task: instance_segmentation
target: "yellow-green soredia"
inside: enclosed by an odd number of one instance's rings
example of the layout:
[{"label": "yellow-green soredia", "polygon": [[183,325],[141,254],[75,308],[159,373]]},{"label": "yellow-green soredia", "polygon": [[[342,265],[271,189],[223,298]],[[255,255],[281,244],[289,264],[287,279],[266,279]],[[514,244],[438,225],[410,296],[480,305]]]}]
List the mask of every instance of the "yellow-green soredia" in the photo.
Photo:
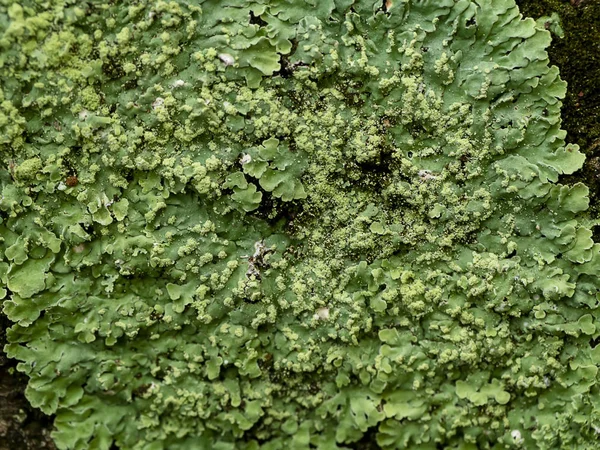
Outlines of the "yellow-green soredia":
[{"label": "yellow-green soredia", "polygon": [[140,0],[134,1],[4,0],[0,4],[0,288],[5,312],[13,322],[6,351],[30,378],[27,395],[32,404],[56,416],[54,438],[58,449],[196,450],[359,449],[369,439],[381,449],[591,449],[597,446],[600,424],[598,299],[600,252],[583,213],[588,208],[587,187],[559,185],[559,176],[577,171],[584,159],[576,146],[565,145],[559,112],[566,86],[546,57],[550,34],[519,14],[513,0]]}]

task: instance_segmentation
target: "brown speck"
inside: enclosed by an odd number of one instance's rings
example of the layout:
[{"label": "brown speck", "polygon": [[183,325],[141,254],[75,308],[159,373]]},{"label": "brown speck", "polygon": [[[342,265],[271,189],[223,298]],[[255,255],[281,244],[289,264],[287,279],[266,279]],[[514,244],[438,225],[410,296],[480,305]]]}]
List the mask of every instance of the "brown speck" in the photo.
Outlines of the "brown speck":
[{"label": "brown speck", "polygon": [[77,185],[78,184],[78,180],[76,176],[70,176],[66,178],[65,184],[69,187],[73,187]]},{"label": "brown speck", "polygon": [[393,5],[392,0],[386,0],[385,3],[386,11],[390,9],[392,6]]},{"label": "brown speck", "polygon": [[579,97],[583,97],[584,96],[584,92],[582,91],[581,90],[578,94]]}]

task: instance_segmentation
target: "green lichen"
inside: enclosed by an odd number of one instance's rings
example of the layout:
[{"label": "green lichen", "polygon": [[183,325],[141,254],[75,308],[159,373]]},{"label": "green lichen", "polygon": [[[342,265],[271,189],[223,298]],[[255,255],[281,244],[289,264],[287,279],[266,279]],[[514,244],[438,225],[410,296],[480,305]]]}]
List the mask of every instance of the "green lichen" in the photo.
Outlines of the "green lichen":
[{"label": "green lichen", "polygon": [[10,162],[0,173],[0,270],[6,314],[13,322],[6,351],[31,378],[26,394],[33,405],[56,415],[54,438],[59,449],[190,449],[353,448],[372,435],[380,448],[592,448],[600,428],[597,387],[599,350],[589,345],[597,336],[599,250],[582,215],[588,206],[587,187],[559,185],[558,176],[575,172],[584,162],[577,145],[565,145],[559,111],[566,87],[545,54],[551,35],[532,19],[523,20],[512,0],[391,2],[369,1],[143,1],[127,4],[57,1],[0,6],[3,160]]},{"label": "green lichen", "polygon": [[34,157],[24,161],[18,166],[14,170],[14,176],[15,180],[20,181],[26,181],[35,178],[36,174],[41,170],[42,166],[41,161],[39,157]]},{"label": "green lichen", "polygon": [[590,188],[591,207],[589,212],[598,218],[598,192],[600,192],[598,184],[600,169],[600,58],[596,43],[600,40],[600,2],[589,0],[538,0],[534,1],[520,0],[516,2],[524,15],[533,17],[538,20],[544,19],[543,23],[552,33],[555,26],[555,19],[548,22],[548,18],[559,18],[561,27],[564,31],[564,36],[555,39],[548,50],[550,62],[557,65],[561,71],[561,77],[568,82],[568,88],[562,109],[563,127],[568,133],[566,140],[579,145],[587,157],[584,167],[577,174],[567,178],[568,182],[584,181]]}]

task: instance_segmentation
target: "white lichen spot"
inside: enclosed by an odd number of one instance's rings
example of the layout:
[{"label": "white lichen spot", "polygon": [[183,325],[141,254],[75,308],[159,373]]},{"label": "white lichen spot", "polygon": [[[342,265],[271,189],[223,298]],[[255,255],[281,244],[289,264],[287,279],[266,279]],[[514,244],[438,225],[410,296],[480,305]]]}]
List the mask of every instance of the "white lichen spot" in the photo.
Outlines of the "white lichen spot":
[{"label": "white lichen spot", "polygon": [[60,182],[57,187],[57,188],[59,191],[63,191],[67,189],[67,187],[65,183],[64,182]]},{"label": "white lichen spot", "polygon": [[83,252],[85,249],[85,245],[82,243],[72,247],[73,252],[78,253],[78,254]]},{"label": "white lichen spot", "polygon": [[253,256],[253,258],[257,258],[264,253],[264,251],[265,247],[263,239],[259,241],[255,242],[254,246],[255,248],[255,252]]},{"label": "white lichen spot", "polygon": [[247,154],[244,154],[240,160],[240,163],[243,165],[250,163],[252,160],[251,155]]},{"label": "white lichen spot", "polygon": [[259,241],[255,242],[254,246],[255,250],[254,254],[251,256],[244,256],[241,258],[248,258],[248,269],[245,275],[249,278],[253,276],[260,279],[261,273],[261,269],[267,268],[269,266],[266,257],[275,250],[266,247],[264,243],[264,239]]},{"label": "white lichen spot", "polygon": [[235,62],[235,60],[233,56],[229,54],[225,53],[220,53],[218,56],[221,61],[227,66],[230,66],[234,64]]},{"label": "white lichen spot", "polygon": [[79,120],[84,121],[88,118],[90,114],[88,110],[85,109],[78,113]]},{"label": "white lichen spot", "polygon": [[179,79],[174,82],[172,82],[174,83],[170,86],[174,89],[182,87],[186,84],[184,80]]},{"label": "white lichen spot", "polygon": [[511,432],[511,436],[517,445],[523,442],[523,439],[520,431],[518,430],[512,430]]},{"label": "white lichen spot", "polygon": [[228,114],[234,114],[238,111],[236,109],[230,102],[226,101],[224,102],[223,103],[223,110]]},{"label": "white lichen spot", "polygon": [[328,320],[329,318],[329,308],[325,307],[322,307],[318,309],[317,310],[313,317],[316,320]]},{"label": "white lichen spot", "polygon": [[435,175],[429,170],[419,170],[418,175],[422,181],[426,181],[431,179],[435,179],[439,178]]},{"label": "white lichen spot", "polygon": [[163,98],[159,97],[158,96],[152,104],[152,108],[155,110],[156,110],[163,107],[165,101]]}]

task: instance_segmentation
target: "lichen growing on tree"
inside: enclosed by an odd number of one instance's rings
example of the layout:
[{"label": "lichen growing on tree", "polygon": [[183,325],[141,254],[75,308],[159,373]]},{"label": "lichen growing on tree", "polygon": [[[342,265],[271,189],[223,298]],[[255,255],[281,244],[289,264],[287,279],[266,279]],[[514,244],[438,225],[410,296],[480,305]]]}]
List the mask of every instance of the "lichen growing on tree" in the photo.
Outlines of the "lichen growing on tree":
[{"label": "lichen growing on tree", "polygon": [[141,1],[130,3],[54,1],[13,3],[0,7],[0,153],[6,164],[0,171],[0,288],[6,314],[13,322],[6,351],[31,378],[26,394],[33,405],[56,415],[54,438],[59,449],[190,449],[347,448],[371,432],[380,448],[590,448],[600,430],[597,408],[598,351],[589,342],[600,335],[596,328],[600,251],[582,214],[588,207],[587,187],[559,185],[558,176],[575,172],[584,161],[576,145],[565,145],[559,111],[566,87],[545,54],[551,35],[531,19],[522,20],[513,0],[358,1]]}]

